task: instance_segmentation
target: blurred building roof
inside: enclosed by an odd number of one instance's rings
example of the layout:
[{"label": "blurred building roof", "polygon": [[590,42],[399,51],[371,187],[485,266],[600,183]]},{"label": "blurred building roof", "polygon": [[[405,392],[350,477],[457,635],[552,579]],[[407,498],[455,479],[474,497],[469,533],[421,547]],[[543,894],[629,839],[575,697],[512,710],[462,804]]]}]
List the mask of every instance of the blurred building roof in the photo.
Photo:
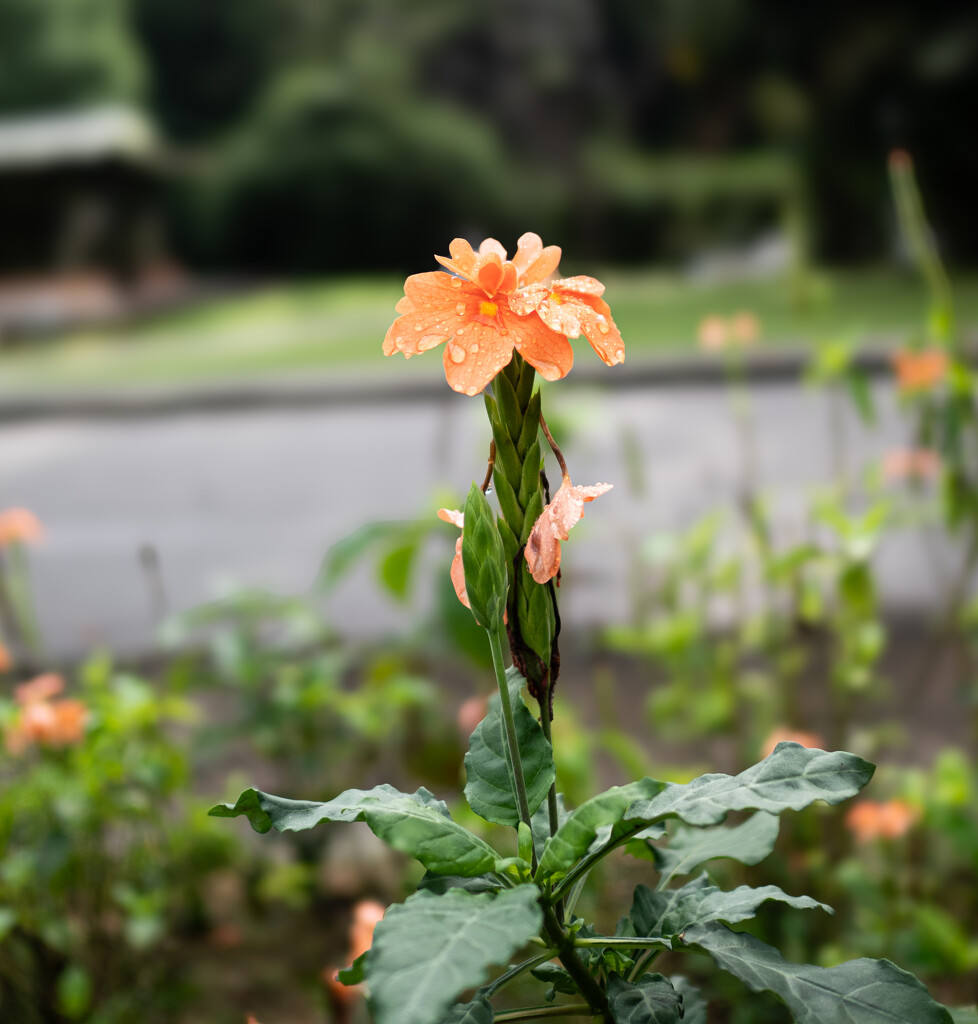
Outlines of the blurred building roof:
[{"label": "blurred building roof", "polygon": [[90,109],[53,112],[37,115],[0,118],[0,171],[64,165],[92,163],[110,158],[121,158],[134,163],[150,162],[158,153],[159,143],[155,131],[147,118],[131,108],[119,106],[104,106]]}]

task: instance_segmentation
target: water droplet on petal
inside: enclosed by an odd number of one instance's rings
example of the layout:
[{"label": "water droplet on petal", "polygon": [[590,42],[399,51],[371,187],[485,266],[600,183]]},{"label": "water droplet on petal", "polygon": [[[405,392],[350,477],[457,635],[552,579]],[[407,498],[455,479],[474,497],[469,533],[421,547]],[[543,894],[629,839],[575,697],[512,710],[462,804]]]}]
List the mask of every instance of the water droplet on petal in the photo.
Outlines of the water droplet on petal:
[{"label": "water droplet on petal", "polygon": [[465,393],[470,396],[478,394],[480,389],[474,385],[470,385],[465,389]]},{"label": "water droplet on petal", "polygon": [[464,334],[465,329],[462,327],[460,327],[455,330],[456,335],[460,335]]},{"label": "water droplet on petal", "polygon": [[474,354],[479,352],[479,343],[472,343],[470,346],[470,351]]},{"label": "water droplet on petal", "polygon": [[603,322],[598,322],[598,328],[599,332],[603,334],[609,334],[610,329],[607,323]]},{"label": "water droplet on petal", "polygon": [[465,349],[453,343],[448,346],[449,358],[456,363],[462,363],[466,357]]},{"label": "water droplet on petal", "polygon": [[460,302],[456,305],[455,310],[457,314],[461,316],[466,312],[466,305]]},{"label": "water droplet on petal", "polygon": [[456,288],[460,288],[462,283],[460,277],[451,277],[451,286]]},{"label": "water droplet on petal", "polygon": [[420,331],[423,329],[421,324],[417,322],[414,326],[414,330],[416,331]]}]

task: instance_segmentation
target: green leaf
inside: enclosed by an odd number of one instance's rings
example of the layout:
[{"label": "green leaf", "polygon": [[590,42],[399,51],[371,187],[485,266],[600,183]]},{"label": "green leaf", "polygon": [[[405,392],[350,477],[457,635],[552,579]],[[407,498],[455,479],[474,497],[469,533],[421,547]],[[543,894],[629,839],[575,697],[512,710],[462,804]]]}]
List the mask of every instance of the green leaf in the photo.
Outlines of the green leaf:
[{"label": "green leaf", "polygon": [[789,809],[800,810],[818,799],[834,804],[854,795],[870,780],[876,767],[853,754],[844,752],[828,752],[804,747],[797,743],[781,742],[768,757],[736,776],[709,773],[683,785],[670,784],[660,793],[650,799],[637,800],[624,815],[625,821],[642,821],[648,824],[669,817],[676,817],[690,825],[703,826],[719,824],[730,811],[762,810],[777,814]]},{"label": "green leaf", "polygon": [[486,981],[488,967],[504,963],[539,931],[542,919],[536,886],[524,885],[494,896],[453,890],[440,897],[423,891],[410,897],[402,904],[391,907],[377,926],[366,966],[371,1005],[377,1024],[441,1024],[457,995]]},{"label": "green leaf", "polygon": [[962,1007],[960,1008],[950,1008],[949,1011],[954,1024],[978,1024],[978,1008],[974,1007]]},{"label": "green leaf", "polygon": [[682,998],[667,978],[660,974],[642,976],[635,984],[628,983],[617,975],[609,977],[607,988],[609,1006],[616,1024],[678,1024],[683,1018]]},{"label": "green leaf", "polygon": [[492,1005],[486,996],[481,995],[470,1002],[463,1004],[455,1004],[440,1024],[493,1024],[494,1016]]},{"label": "green leaf", "polygon": [[707,1002],[700,991],[683,975],[671,975],[670,980],[683,999],[683,1024],[708,1024],[707,1014],[708,1008]]},{"label": "green leaf", "polygon": [[364,952],[354,960],[350,966],[337,971],[336,977],[343,985],[350,986],[358,985],[364,981],[365,977],[364,971],[367,952]]},{"label": "green leaf", "polygon": [[551,986],[557,992],[568,994],[576,994],[579,990],[572,977],[566,969],[556,963],[548,962],[533,968],[530,972],[534,978]]},{"label": "green leaf", "polygon": [[465,877],[454,875],[441,875],[427,872],[418,884],[418,890],[424,890],[439,894],[443,894],[451,889],[458,888],[473,893],[498,891],[502,886],[501,880],[494,874],[489,874],[473,877]]},{"label": "green leaf", "polygon": [[615,787],[587,801],[571,812],[555,834],[546,845],[536,873],[536,880],[540,882],[562,877],[588,852],[603,826],[611,826],[606,845],[613,843],[628,833],[632,834],[644,828],[646,823],[634,826],[621,822],[629,807],[647,802],[663,791],[667,784],[647,778],[621,787]]},{"label": "green leaf", "polygon": [[636,886],[630,916],[637,934],[641,936],[670,938],[683,932],[688,926],[713,921],[722,921],[728,924],[734,924],[754,917],[759,906],[766,901],[775,900],[800,909],[821,909],[832,914],[831,908],[807,896],[791,897],[774,885],[755,888],[746,885],[727,892],[712,884],[704,873],[698,878],[675,890],[658,891],[644,885]]},{"label": "green leaf", "polygon": [[389,592],[399,600],[403,600],[407,597],[411,574],[414,565],[419,551],[419,542],[420,538],[416,537],[392,549],[381,559],[378,569],[380,580]]},{"label": "green leaf", "polygon": [[443,875],[479,876],[492,871],[499,856],[493,848],[451,819],[446,806],[423,787],[413,794],[405,794],[385,784],[368,791],[352,789],[325,803],[291,800],[252,789],[244,791],[234,805],[223,804],[211,809],[210,815],[224,817],[246,815],[256,831],[263,833],[274,827],[279,832],[311,829],[323,821],[365,821],[374,833],[398,850],[414,857],[432,873]]},{"label": "green leaf", "polygon": [[[473,811],[488,821],[515,827],[520,821],[498,693],[491,699],[488,713],[472,734],[469,751],[464,760],[467,777],[465,795]],[[510,668],[506,673],[513,709],[530,813],[534,813],[546,799],[549,789],[555,778],[555,770],[551,748],[538,721],[525,705],[521,697],[522,677],[516,669]]]},{"label": "green leaf", "polygon": [[786,1003],[798,1024],[824,1024],[829,1021],[859,1024],[951,1024],[951,1017],[947,1010],[932,999],[924,986],[912,975],[886,960],[858,959],[830,968],[794,963],[783,958],[777,950],[746,933],[736,933],[718,923],[693,925],[685,931],[685,944],[707,952],[721,968],[735,975],[753,991],[771,990]]},{"label": "green leaf", "polygon": [[777,816],[763,811],[754,814],[746,821],[736,826],[718,826],[710,828],[688,828],[680,825],[671,834],[667,847],[652,846],[657,867],[663,877],[663,887],[676,874],[689,874],[705,862],[717,858],[732,859],[748,865],[758,864],[772,852],[779,833],[780,821]]}]

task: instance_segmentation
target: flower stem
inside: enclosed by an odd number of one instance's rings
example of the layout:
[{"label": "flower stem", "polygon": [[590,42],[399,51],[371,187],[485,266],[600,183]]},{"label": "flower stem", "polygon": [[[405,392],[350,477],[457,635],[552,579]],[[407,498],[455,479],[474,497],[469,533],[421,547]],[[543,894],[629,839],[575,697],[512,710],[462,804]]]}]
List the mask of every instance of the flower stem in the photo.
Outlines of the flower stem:
[{"label": "flower stem", "polygon": [[531,828],[531,819],[526,788],[518,742],[513,711],[505,669],[501,633],[501,629],[487,630],[500,699],[507,741],[513,773],[514,784],[520,818],[527,826]]}]

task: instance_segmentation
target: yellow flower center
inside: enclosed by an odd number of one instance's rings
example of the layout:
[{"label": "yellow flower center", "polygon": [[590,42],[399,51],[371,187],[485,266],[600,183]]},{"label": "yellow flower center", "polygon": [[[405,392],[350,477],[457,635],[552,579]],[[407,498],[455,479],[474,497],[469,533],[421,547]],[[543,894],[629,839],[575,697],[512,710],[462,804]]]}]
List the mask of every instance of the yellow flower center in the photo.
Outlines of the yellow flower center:
[{"label": "yellow flower center", "polygon": [[548,299],[552,302],[558,304],[563,304],[564,300],[560,295],[553,291],[549,293]]},{"label": "yellow flower center", "polygon": [[484,316],[492,318],[496,316],[498,308],[496,303],[489,301],[482,301],[480,307],[480,313]]}]

